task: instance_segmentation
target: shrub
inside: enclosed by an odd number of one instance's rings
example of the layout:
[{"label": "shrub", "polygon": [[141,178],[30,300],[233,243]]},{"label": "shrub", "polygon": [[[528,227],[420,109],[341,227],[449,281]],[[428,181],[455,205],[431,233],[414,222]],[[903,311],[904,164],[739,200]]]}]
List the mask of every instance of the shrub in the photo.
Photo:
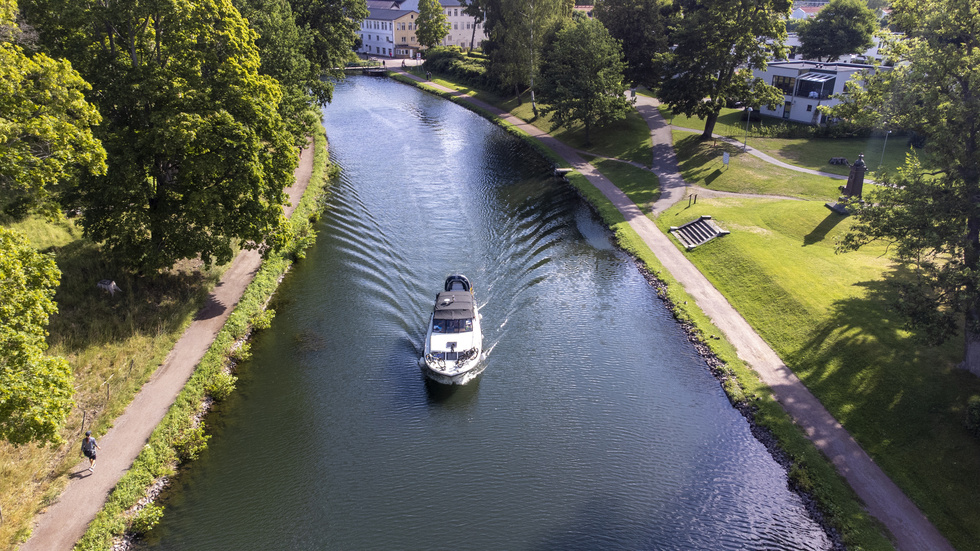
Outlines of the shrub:
[{"label": "shrub", "polygon": [[144,535],[159,523],[164,513],[164,508],[153,503],[149,503],[136,514],[130,525],[130,531],[136,534]]},{"label": "shrub", "polygon": [[182,432],[174,444],[174,448],[177,453],[179,461],[184,462],[196,460],[199,456],[207,447],[207,442],[211,436],[205,434],[203,424],[196,427],[187,429]]},{"label": "shrub", "polygon": [[969,398],[967,405],[966,426],[970,433],[979,438],[980,438],[980,395],[974,395]]},{"label": "shrub", "polygon": [[218,372],[206,386],[206,390],[207,394],[217,401],[221,401],[225,399],[234,391],[237,377],[229,373],[223,372]]}]

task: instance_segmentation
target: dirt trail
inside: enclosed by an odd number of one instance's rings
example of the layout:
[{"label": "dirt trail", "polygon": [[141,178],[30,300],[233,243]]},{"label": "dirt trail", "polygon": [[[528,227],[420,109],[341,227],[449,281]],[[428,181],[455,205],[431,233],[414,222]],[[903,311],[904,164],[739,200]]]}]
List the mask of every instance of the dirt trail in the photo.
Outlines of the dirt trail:
[{"label": "dirt trail", "polygon": [[[71,480],[57,501],[38,517],[30,539],[20,547],[20,551],[70,551],[103,505],[108,494],[127,471],[189,378],[233,310],[261,265],[261,256],[255,251],[241,251],[209,297],[206,304],[180,338],[169,355],[123,413],[114,421],[112,429],[98,440],[100,449],[94,472],[89,472],[87,459],[78,463],[70,476]],[[285,208],[286,216],[291,215],[308,185],[312,172],[314,152],[312,145],[301,151],[299,165],[295,171],[295,182],[287,191],[291,204]]]},{"label": "dirt trail", "polygon": [[[772,390],[775,397],[814,443],[832,462],[864,503],[867,510],[889,530],[896,548],[903,551],[940,551],[954,549],[908,497],[895,485],[747,322],[654,223],[622,192],[570,147],[530,124],[489,104],[430,82],[426,84],[464,99],[538,139],[561,156],[585,177],[613,203],[669,272],[695,300],[697,304],[735,347],[740,358],[753,368]],[[655,99],[637,95],[637,109],[647,122],[653,139],[652,166],[660,181],[661,194],[652,211],[659,213],[682,198],[688,185],[679,174],[672,144],[671,130],[660,114]],[[424,80],[406,73],[415,80]]]}]

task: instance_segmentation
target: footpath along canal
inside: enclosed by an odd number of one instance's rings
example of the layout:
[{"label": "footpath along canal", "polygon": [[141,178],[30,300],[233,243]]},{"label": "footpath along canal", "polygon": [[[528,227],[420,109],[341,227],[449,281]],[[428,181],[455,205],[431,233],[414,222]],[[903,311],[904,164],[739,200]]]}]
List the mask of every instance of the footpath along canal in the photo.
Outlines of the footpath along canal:
[{"label": "footpath along canal", "polygon": [[[829,549],[830,540],[787,486],[786,473],[760,444],[631,260],[612,246],[611,236],[569,186],[550,178],[551,167],[520,141],[464,108],[388,80],[354,77],[338,86],[333,104],[324,110],[332,158],[341,168],[316,245],[285,281],[273,303],[278,318],[253,344],[253,360],[240,368],[239,391],[207,419],[214,437],[207,452],[178,478],[163,501],[168,513],[144,546],[154,549],[692,549]],[[449,272],[463,272],[473,281],[483,316],[487,367],[481,377],[466,387],[449,389],[427,383],[416,364],[433,295]]]}]

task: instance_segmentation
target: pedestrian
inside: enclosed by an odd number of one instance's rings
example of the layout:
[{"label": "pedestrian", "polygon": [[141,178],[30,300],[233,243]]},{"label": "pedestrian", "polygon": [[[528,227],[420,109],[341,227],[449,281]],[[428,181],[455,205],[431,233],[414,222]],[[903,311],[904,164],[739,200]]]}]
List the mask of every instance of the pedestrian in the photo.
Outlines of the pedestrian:
[{"label": "pedestrian", "polygon": [[87,431],[81,446],[82,454],[90,460],[90,466],[88,470],[93,473],[96,459],[96,450],[100,449],[94,437],[91,436],[91,431]]}]

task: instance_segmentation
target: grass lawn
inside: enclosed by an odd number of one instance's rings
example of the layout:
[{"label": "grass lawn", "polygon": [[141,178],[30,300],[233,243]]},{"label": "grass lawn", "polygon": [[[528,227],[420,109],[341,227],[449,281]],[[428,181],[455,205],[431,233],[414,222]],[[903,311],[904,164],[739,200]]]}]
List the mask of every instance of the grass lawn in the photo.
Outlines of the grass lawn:
[{"label": "grass lawn", "polygon": [[[763,117],[761,122],[751,122],[748,126],[748,141],[749,145],[787,163],[805,168],[843,175],[849,174],[849,166],[829,164],[829,158],[844,156],[852,163],[863,153],[870,173],[877,170],[879,165],[891,172],[904,164],[909,149],[906,136],[891,136],[886,143],[884,137],[829,139],[791,139],[758,137],[752,130],[762,125],[778,124],[784,121],[770,117]],[[713,133],[743,142],[746,138],[746,125],[740,109],[723,109]],[[665,120],[679,127],[704,131],[705,123],[702,119],[673,114],[669,108],[661,106],[660,110]]]},{"label": "grass lawn", "polygon": [[[839,195],[838,186],[843,185],[845,181],[802,173],[773,165],[742,151],[741,147],[721,141],[704,142],[700,140],[699,135],[675,130],[673,136],[679,168],[684,178],[690,183],[714,190],[742,193],[788,196],[824,200],[831,200]],[[730,155],[730,162],[727,168],[723,162],[723,154],[726,150]]]},{"label": "grass lawn", "polygon": [[646,214],[651,212],[653,204],[660,196],[659,181],[656,175],[651,171],[638,168],[630,164],[612,160],[602,160],[598,159],[591,162],[601,173],[611,180]]},{"label": "grass lawn", "polygon": [[903,327],[901,319],[885,305],[895,297],[885,279],[902,276],[879,247],[841,255],[834,254],[834,242],[852,220],[830,212],[819,202],[745,198],[704,198],[694,208],[678,203],[656,221],[663,229],[708,213],[732,234],[695,249],[687,255],[765,339],[883,469],[907,493],[958,549],[980,549],[980,507],[974,506],[980,490],[980,442],[965,431],[965,403],[971,394],[980,394],[980,379],[954,367],[961,357],[961,344],[957,339],[939,348],[919,345]]},{"label": "grass lawn", "polygon": [[[225,268],[201,272],[196,265],[188,263],[156,278],[133,278],[107,262],[96,245],[82,238],[80,229],[69,220],[52,223],[42,218],[33,217],[8,225],[25,233],[35,247],[54,256],[63,277],[55,297],[59,312],[50,318],[48,354],[66,357],[75,377],[75,405],[61,433],[66,443],[53,447],[30,445],[16,447],[0,442],[0,494],[3,498],[3,522],[0,526],[0,546],[5,548],[25,538],[36,510],[57,496],[66,482],[63,476],[79,459],[79,434],[88,428],[100,435],[122,411],[168,353]],[[96,282],[104,278],[113,278],[124,291],[112,297],[96,288]]]}]

